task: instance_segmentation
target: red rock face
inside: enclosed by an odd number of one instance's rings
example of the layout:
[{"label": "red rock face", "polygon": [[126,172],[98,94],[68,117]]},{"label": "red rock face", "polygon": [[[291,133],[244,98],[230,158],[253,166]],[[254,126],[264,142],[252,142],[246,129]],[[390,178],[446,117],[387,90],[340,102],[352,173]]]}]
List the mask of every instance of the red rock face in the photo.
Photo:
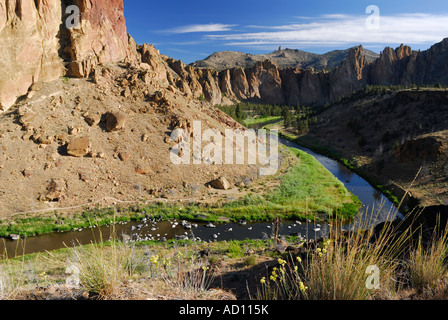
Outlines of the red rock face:
[{"label": "red rock face", "polygon": [[78,0],[81,11],[81,19],[89,20],[93,30],[98,30],[107,21],[111,22],[113,33],[114,31],[116,37],[124,43],[122,44],[127,44],[128,40],[126,21],[124,15],[124,7],[123,0]]},{"label": "red rock face", "polygon": [[[81,24],[79,29],[65,29],[65,21],[62,20],[65,15],[65,2],[60,0],[0,0],[0,111],[8,109],[16,100],[20,96],[25,95],[32,84],[39,81],[51,81],[64,75],[64,59],[68,64],[68,76],[87,77],[97,64],[125,60],[133,61],[132,51],[129,46],[130,39],[127,34],[123,0],[73,0],[72,3],[80,8],[81,16]],[[60,55],[64,51],[64,58]],[[66,47],[61,49],[61,44]]]},{"label": "red rock face", "polygon": [[80,8],[81,16],[81,25],[79,29],[74,28],[70,30],[70,45],[68,49],[72,61],[68,67],[68,72],[69,76],[82,77],[88,76],[97,63],[105,63],[127,59],[132,61],[131,52],[129,45],[129,38],[127,34],[125,17],[124,16],[124,6],[122,0],[75,0],[72,2]]},{"label": "red rock face", "polygon": [[60,27],[61,7],[60,2],[53,0],[41,0],[37,1],[31,0],[0,0],[0,111],[8,109],[16,100],[20,96],[26,94],[30,86],[37,81],[47,81],[60,77],[63,73],[62,66],[58,54],[58,42],[57,35]]}]

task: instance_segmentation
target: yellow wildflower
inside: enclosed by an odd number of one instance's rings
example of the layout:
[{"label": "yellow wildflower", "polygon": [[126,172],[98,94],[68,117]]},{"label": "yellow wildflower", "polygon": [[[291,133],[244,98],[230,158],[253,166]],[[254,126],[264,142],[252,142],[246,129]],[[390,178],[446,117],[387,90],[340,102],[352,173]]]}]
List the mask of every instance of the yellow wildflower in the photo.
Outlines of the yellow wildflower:
[{"label": "yellow wildflower", "polygon": [[280,258],[279,257],[278,262],[279,264],[283,266],[286,264],[286,261]]},{"label": "yellow wildflower", "polygon": [[266,279],[264,276],[260,281],[261,284],[265,284],[266,283]]},{"label": "yellow wildflower", "polygon": [[153,255],[152,257],[151,255],[150,261],[151,263],[157,266],[159,261],[159,256],[157,255]]},{"label": "yellow wildflower", "polygon": [[305,286],[303,282],[301,280],[299,283],[299,290],[303,292],[305,292],[308,288],[309,287]]}]

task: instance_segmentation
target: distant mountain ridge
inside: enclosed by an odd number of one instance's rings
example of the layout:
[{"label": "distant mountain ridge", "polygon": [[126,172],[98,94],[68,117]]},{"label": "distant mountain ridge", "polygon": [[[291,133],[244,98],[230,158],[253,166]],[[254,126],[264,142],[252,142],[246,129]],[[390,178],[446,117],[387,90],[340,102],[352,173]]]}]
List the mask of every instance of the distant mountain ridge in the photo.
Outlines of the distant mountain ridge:
[{"label": "distant mountain ridge", "polygon": [[173,85],[188,96],[201,97],[215,105],[231,104],[235,101],[248,101],[267,104],[288,105],[324,105],[342,97],[346,97],[364,88],[368,85],[447,85],[448,81],[448,37],[425,51],[413,51],[410,47],[403,44],[395,49],[387,47],[382,51],[378,59],[369,62],[366,52],[362,45],[349,49],[347,56],[336,68],[317,70],[313,68],[282,68],[271,60],[258,61],[251,67],[246,68],[238,67],[221,70],[216,70],[209,68],[200,68],[183,64],[181,61],[166,57],[166,61],[173,73],[171,78]]},{"label": "distant mountain ridge", "polygon": [[[344,50],[335,50],[322,54],[317,54],[290,48],[282,49],[281,47],[277,50],[268,54],[256,54],[256,55],[233,51],[226,51],[216,52],[204,59],[190,64],[192,66],[198,68],[206,68],[221,71],[221,70],[230,69],[238,67],[245,68],[249,68],[253,66],[258,62],[269,60],[281,68],[299,67],[305,69],[311,67],[317,70],[328,69],[336,67],[346,59],[351,48]],[[375,61],[381,55],[369,50],[365,50],[367,62]]]}]

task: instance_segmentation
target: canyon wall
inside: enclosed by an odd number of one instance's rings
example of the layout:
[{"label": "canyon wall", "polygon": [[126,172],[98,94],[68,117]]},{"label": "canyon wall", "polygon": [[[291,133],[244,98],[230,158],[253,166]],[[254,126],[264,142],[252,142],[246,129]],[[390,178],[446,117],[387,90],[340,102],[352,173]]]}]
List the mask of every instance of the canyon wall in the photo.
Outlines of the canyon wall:
[{"label": "canyon wall", "polygon": [[437,83],[448,84],[448,38],[422,52],[412,51],[410,47],[402,45],[395,50],[389,47],[385,48],[378,59],[369,63],[366,58],[366,52],[362,46],[351,49],[345,61],[330,71],[315,71],[311,69],[289,68],[283,69],[268,60],[258,63],[252,67],[244,69],[236,68],[220,71],[206,69],[194,68],[174,59],[167,58],[166,62],[175,73],[172,84],[178,87],[184,93],[197,98],[202,96],[213,104],[225,104],[237,100],[271,104],[304,105],[323,105],[351,94],[369,85],[433,85]]},{"label": "canyon wall", "polygon": [[[418,84],[448,84],[448,38],[423,52],[417,52],[403,45],[396,49],[385,48],[380,57],[372,62],[367,62],[365,49],[361,46],[351,49],[345,61],[330,71],[315,71],[311,69],[289,68],[283,69],[268,60],[260,62],[249,68],[236,68],[220,71],[190,67],[181,62],[161,55],[154,47],[149,45],[137,46],[131,37],[127,34],[123,0],[0,0],[0,111],[4,111],[14,104],[18,97],[25,95],[34,83],[53,80],[62,76],[89,77],[97,65],[120,61],[151,69],[158,79],[176,88],[189,97],[205,99],[213,104],[230,104],[236,101],[247,101],[272,104],[305,105],[322,105],[346,96],[369,85]],[[76,5],[80,11],[80,22],[77,27],[67,28],[66,21],[72,13],[65,10],[71,5]]]},{"label": "canyon wall", "polygon": [[[79,77],[87,77],[97,64],[112,62],[133,58],[129,43],[132,39],[127,36],[123,0],[0,0],[0,111],[4,111],[14,104],[18,97],[25,95],[34,83],[53,80],[65,75]],[[80,10],[81,19],[77,27],[68,29],[65,22],[73,12],[65,12],[68,5],[76,5]]]}]

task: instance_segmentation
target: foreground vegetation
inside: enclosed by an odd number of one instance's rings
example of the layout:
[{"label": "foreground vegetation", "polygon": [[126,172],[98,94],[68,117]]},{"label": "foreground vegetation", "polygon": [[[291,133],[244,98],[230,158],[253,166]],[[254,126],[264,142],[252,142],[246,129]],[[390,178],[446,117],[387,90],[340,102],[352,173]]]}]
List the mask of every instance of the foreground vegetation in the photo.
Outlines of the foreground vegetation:
[{"label": "foreground vegetation", "polygon": [[365,300],[378,299],[382,300],[397,299],[446,299],[448,295],[448,273],[446,261],[448,251],[447,234],[447,229],[438,234],[434,232],[430,241],[423,241],[422,230],[416,231],[409,228],[397,233],[398,229],[389,224],[377,234],[373,229],[367,230],[354,230],[348,233],[341,233],[339,228],[332,228],[328,239],[322,241],[319,246],[301,255],[295,256],[290,255],[285,259],[278,259],[278,266],[272,269],[271,273],[260,280],[261,286],[257,292],[256,298],[266,300],[272,299],[297,300]]},{"label": "foreground vegetation", "polygon": [[448,298],[447,261],[448,246],[446,229],[430,238],[424,236],[421,229],[402,229],[398,233],[399,225],[388,224],[379,231],[359,229],[341,232],[341,221],[337,220],[331,227],[329,238],[310,242],[303,242],[293,237],[286,238],[287,243],[297,251],[285,252],[277,248],[274,239],[204,243],[192,241],[146,242],[131,243],[115,240],[31,255],[0,261],[0,299],[192,299],[223,300],[227,299],[298,300],[359,300],[382,299],[435,299]]}]

